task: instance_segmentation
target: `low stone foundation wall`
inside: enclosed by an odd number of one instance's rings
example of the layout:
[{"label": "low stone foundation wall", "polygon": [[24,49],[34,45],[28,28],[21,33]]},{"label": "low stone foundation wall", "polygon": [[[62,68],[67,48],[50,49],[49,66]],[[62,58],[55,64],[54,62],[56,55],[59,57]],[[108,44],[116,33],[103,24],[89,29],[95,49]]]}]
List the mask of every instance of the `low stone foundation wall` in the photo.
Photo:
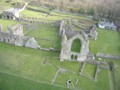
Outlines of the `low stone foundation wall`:
[{"label": "low stone foundation wall", "polygon": [[116,55],[108,54],[101,53],[97,53],[96,56],[98,58],[102,58],[115,59],[120,59],[120,55]]},{"label": "low stone foundation wall", "polygon": [[35,9],[28,7],[27,6],[27,10],[29,10],[37,12],[41,12],[46,14],[50,13],[49,12],[36,9]]},{"label": "low stone foundation wall", "polygon": [[38,18],[30,17],[22,17],[17,21],[22,22],[24,22],[38,24],[51,24],[57,26],[59,26],[57,25],[61,22],[58,20],[59,21],[53,20],[47,20],[45,23],[45,19]]}]

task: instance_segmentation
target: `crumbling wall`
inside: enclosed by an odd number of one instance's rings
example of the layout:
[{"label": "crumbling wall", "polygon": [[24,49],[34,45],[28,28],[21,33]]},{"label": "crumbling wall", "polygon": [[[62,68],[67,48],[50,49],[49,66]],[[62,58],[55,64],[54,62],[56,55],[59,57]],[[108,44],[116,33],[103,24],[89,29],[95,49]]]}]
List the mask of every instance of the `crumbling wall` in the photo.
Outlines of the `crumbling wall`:
[{"label": "crumbling wall", "polygon": [[[37,48],[41,47],[37,44],[36,40],[31,37],[19,35],[15,35],[11,33],[7,32],[2,32],[2,29],[0,32],[0,42],[3,42],[11,44],[18,46],[24,46],[37,49]],[[2,28],[1,27],[3,26],[0,25],[1,30]]]},{"label": "crumbling wall", "polygon": [[17,24],[13,26],[11,27],[12,26],[8,26],[8,33],[10,34],[17,35],[24,36],[23,29],[23,25],[19,24]]},{"label": "crumbling wall", "polygon": [[[67,60],[74,61],[82,62],[86,60],[87,58],[87,56],[89,52],[89,42],[87,38],[84,34],[86,33],[82,32],[80,33],[79,33],[69,39],[66,39],[68,38],[64,35],[62,39],[61,47],[60,60],[61,61]],[[80,39],[81,43],[81,49],[79,53],[75,52],[72,52],[71,49],[72,44],[75,39]]]},{"label": "crumbling wall", "polygon": [[115,59],[120,59],[120,55],[115,55],[102,53],[97,53],[96,56],[98,58],[102,58]]},{"label": "crumbling wall", "polygon": [[38,44],[34,38],[29,38],[29,40],[25,43],[25,47],[35,48],[36,50],[38,48]]},{"label": "crumbling wall", "polygon": [[4,10],[3,13],[2,18],[5,19],[9,19],[16,20],[20,18],[20,12],[24,10],[28,4],[27,2],[23,7],[24,8],[11,8],[7,10]]},{"label": "crumbling wall", "polygon": [[[75,35],[81,31],[78,31],[72,30],[71,25],[72,27],[72,24],[70,20],[62,20],[60,24],[59,35],[66,35],[67,37],[71,37]],[[96,30],[96,26],[95,25],[91,26],[88,28],[84,30],[81,30],[85,32],[87,36],[91,39],[97,40],[98,32]],[[69,23],[66,25],[65,22]]]},{"label": "crumbling wall", "polygon": [[[90,58],[89,53],[89,42],[88,37],[91,36],[91,38],[96,40],[97,38],[98,33],[96,32],[96,28],[93,26],[90,28],[86,30],[76,31],[72,30],[70,25],[71,25],[70,20],[67,25],[63,19],[63,21],[62,20],[60,24],[59,35],[63,36],[62,37],[61,44],[61,46],[60,61],[68,60],[71,61],[75,61],[82,62],[86,60],[91,60],[91,59],[93,60],[94,59],[92,55]],[[72,52],[71,49],[72,44],[75,39],[79,39],[81,42],[81,46],[80,51],[79,53],[75,52]]]}]

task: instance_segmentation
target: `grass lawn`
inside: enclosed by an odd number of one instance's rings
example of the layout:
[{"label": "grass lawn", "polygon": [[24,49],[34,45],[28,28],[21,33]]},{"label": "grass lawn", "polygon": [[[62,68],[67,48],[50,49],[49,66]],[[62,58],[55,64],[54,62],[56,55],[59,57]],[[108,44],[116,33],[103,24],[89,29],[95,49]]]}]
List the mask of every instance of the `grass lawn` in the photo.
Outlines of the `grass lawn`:
[{"label": "grass lawn", "polygon": [[71,90],[69,89],[57,86],[52,85],[50,84],[42,83],[38,81],[35,81],[33,80],[20,77],[17,77],[12,75],[1,73],[0,74],[0,90]]},{"label": "grass lawn", "polygon": [[31,17],[39,18],[44,19],[46,19],[46,15],[48,14],[36,12],[28,10],[25,10],[21,12],[22,16]]},{"label": "grass lawn", "polygon": [[117,54],[120,55],[120,33],[113,31],[102,29],[97,28],[99,29],[97,29],[98,35],[98,39],[96,41],[92,40],[90,40],[90,51],[95,54],[98,52],[105,53],[113,54]]},{"label": "grass lawn", "polygon": [[84,70],[83,73],[85,76],[91,77],[89,78],[94,78],[95,71],[97,66],[96,65],[92,65],[88,63],[87,62]]},{"label": "grass lawn", "polygon": [[[2,78],[2,80],[0,82],[3,86],[1,87],[0,88],[4,88],[1,90],[8,90],[9,86],[11,88],[10,90],[14,89],[12,88],[18,88],[18,90],[22,88],[24,89],[22,90],[27,90],[31,87],[36,89],[48,87],[46,86],[41,87],[41,83],[39,87],[37,86],[38,84],[37,82],[33,82],[28,80],[20,79],[18,78],[21,77],[25,77],[29,78],[33,80],[37,80],[40,82],[44,82],[50,84],[53,77],[57,69],[53,66],[63,67],[62,68],[78,73],[80,66],[80,64],[76,62],[70,62],[64,61],[66,62],[61,62],[57,59],[55,59],[59,57],[59,52],[52,52],[36,50],[28,48],[18,47],[13,45],[2,43],[0,43],[0,71],[9,73],[13,75],[17,75],[19,77],[14,77],[16,78],[14,81],[12,80],[13,76],[0,74],[0,78]],[[90,90],[101,90],[103,88],[102,90],[110,90],[109,89],[108,79],[106,78],[107,74],[106,72],[101,73],[99,76],[100,77],[98,81],[96,82],[82,77],[77,74],[74,74],[70,72],[65,72],[67,73],[59,74],[58,75],[54,85],[63,86],[61,87],[66,87],[66,80],[70,79],[71,78],[76,89],[80,89],[82,88],[84,90],[88,89]],[[45,63],[45,60],[48,60],[48,64],[43,64],[44,61]],[[79,83],[77,84],[75,84],[75,83],[77,79],[79,79]],[[98,87],[97,88],[98,84],[101,88],[99,89],[97,89]],[[52,64],[52,66],[47,65],[49,64]],[[15,85],[10,82],[16,83]],[[9,82],[6,82],[6,80],[9,80]],[[4,86],[4,85],[8,86],[8,88]],[[25,84],[23,84],[27,82],[29,83]],[[51,90],[57,90],[55,89],[51,88],[53,89]],[[70,88],[74,88],[73,86]],[[105,81],[102,80],[106,79],[105,80]],[[33,85],[30,84],[32,83]],[[100,84],[103,83],[105,84]],[[48,90],[47,88],[46,90]]]},{"label": "grass lawn", "polygon": [[21,15],[22,13],[22,16],[29,17],[33,17],[38,18],[45,19],[45,21],[46,21],[50,20],[48,21],[55,20],[61,20],[66,19],[70,19],[74,20],[72,19],[77,20],[81,20],[82,19],[87,20],[91,20],[91,18],[81,15],[68,14],[60,13],[54,11],[50,11],[50,10],[46,8],[31,6],[27,6],[29,7],[37,10],[41,10],[46,12],[50,12],[50,15],[47,17],[46,18],[47,14],[45,13],[32,11],[30,10],[26,10],[22,11]]},{"label": "grass lawn", "polygon": [[116,67],[115,70],[115,80],[116,82],[115,81],[116,86],[116,90],[119,90],[120,88],[120,75],[119,77],[120,73],[120,61],[118,60],[119,61],[114,61],[115,67]]},{"label": "grass lawn", "polygon": [[60,43],[61,39],[59,35],[58,37],[58,32],[59,28],[58,27],[54,27],[50,25],[36,25],[36,29],[35,30],[31,30],[27,31],[26,35],[29,36],[35,37],[35,38],[40,46],[46,48],[53,47],[55,45],[57,49],[61,50],[60,49]]},{"label": "grass lawn", "polygon": [[0,19],[0,24],[2,25],[2,29],[3,31],[7,31],[7,27],[8,25],[11,26],[15,25],[19,22],[11,20]]}]

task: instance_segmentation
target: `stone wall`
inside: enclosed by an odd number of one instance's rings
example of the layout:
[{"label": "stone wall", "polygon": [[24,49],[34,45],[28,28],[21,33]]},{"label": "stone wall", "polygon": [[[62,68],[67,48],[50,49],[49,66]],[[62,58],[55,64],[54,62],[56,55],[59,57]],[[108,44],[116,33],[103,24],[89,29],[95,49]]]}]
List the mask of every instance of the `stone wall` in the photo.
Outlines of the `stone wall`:
[{"label": "stone wall", "polygon": [[102,58],[115,59],[120,59],[120,55],[115,55],[102,53],[97,53],[96,56],[98,58]]},{"label": "stone wall", "polygon": [[25,9],[28,4],[27,2],[23,7],[24,8],[11,8],[3,11],[3,13],[2,18],[5,19],[9,19],[16,20],[20,18],[20,12],[24,10],[25,10]]},{"label": "stone wall", "polygon": [[[62,20],[60,24],[59,35],[64,35],[64,33],[67,37],[71,37],[75,35],[81,31],[78,31],[72,30],[71,25],[72,27],[72,22],[69,20]],[[88,28],[84,30],[85,29],[81,30],[84,31],[89,38],[92,39],[96,40],[97,39],[98,33],[96,30],[96,26],[94,25],[92,26],[91,26]],[[65,24],[66,21],[68,24]]]},{"label": "stone wall", "polygon": [[60,23],[59,19],[58,21],[54,20],[47,20],[45,23],[45,19],[38,18],[30,17],[22,17],[17,21],[22,22],[30,23],[37,24],[48,24],[58,26]]},{"label": "stone wall", "polygon": [[[32,37],[24,36],[23,35],[14,35],[15,34],[9,33],[9,32],[2,32],[2,30],[0,31],[0,42],[5,42],[6,43],[12,44],[17,46],[25,46],[25,47],[35,48],[36,50],[37,48],[41,47],[37,44],[37,42],[35,41],[35,39],[33,39]],[[0,25],[1,26],[1,25]],[[0,28],[1,28],[1,27]],[[8,28],[9,29],[9,28]]]},{"label": "stone wall", "polygon": [[[94,59],[94,56],[92,55],[90,55],[89,50],[89,42],[88,37],[92,38],[92,39],[96,40],[97,38],[98,33],[96,32],[96,28],[95,26],[91,26],[91,27],[85,30],[78,31],[72,30],[72,24],[70,20],[62,20],[60,24],[59,35],[62,36],[61,45],[60,61],[68,60],[71,61],[77,61],[82,62],[86,60],[90,60],[89,61]],[[73,42],[75,39],[79,39],[81,41],[81,45],[82,45],[79,53],[73,52],[71,52],[71,46]]]},{"label": "stone wall", "polygon": [[[75,61],[82,62],[86,60],[87,60],[87,56],[89,52],[89,42],[87,38],[88,37],[86,37],[84,32],[80,32],[82,33],[79,33],[72,37],[68,39],[67,38],[64,34],[64,36],[62,36],[61,49],[60,57],[60,61],[68,60],[71,61]],[[75,52],[72,52],[71,49],[72,44],[75,39],[80,39],[81,43],[81,48],[79,53]]]},{"label": "stone wall", "polygon": [[19,24],[17,24],[13,26],[11,27],[12,26],[8,26],[8,30],[7,30],[9,34],[16,35],[24,36],[23,29],[23,25]]}]

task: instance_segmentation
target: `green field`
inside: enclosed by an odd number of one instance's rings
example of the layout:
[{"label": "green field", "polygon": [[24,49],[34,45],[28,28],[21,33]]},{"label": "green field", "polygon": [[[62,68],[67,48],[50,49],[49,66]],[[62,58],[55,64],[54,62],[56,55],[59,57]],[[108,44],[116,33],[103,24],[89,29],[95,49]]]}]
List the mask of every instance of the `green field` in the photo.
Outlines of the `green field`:
[{"label": "green field", "polygon": [[[31,80],[40,82],[42,82],[41,83],[34,82],[33,87],[38,87],[35,89],[38,90],[43,87],[38,86],[40,87],[35,86],[44,82],[45,87],[47,87],[47,83],[51,85],[51,81],[53,78],[57,69],[55,67],[57,66],[71,71],[71,72],[59,73],[57,77],[54,84],[56,86],[66,87],[66,81],[70,79],[73,81],[74,87],[72,85],[71,88],[80,89],[87,90],[85,89],[94,90],[94,89],[101,90],[109,90],[109,78],[104,77],[108,75],[107,71],[105,71],[103,70],[99,76],[99,80],[96,82],[92,80],[87,79],[78,75],[79,67],[80,69],[80,64],[76,62],[70,62],[64,61],[66,62],[60,62],[59,59],[55,59],[58,57],[59,57],[59,53],[55,52],[50,52],[37,50],[26,48],[20,47],[16,47],[16,46],[3,43],[0,43],[0,74],[1,72],[0,79],[1,77],[0,83],[4,84],[3,85],[2,87],[0,85],[0,88],[2,88],[4,89],[2,90],[7,90],[3,88],[9,87],[10,88],[11,88],[10,90],[16,90],[13,88],[16,88],[24,90],[29,90],[26,88],[30,88],[32,86],[28,84],[31,83],[33,83]],[[14,84],[10,83],[13,82],[15,83],[15,81],[11,80],[13,77],[17,78],[16,81],[17,83],[21,83],[23,84],[25,85],[20,87],[19,88],[19,84],[14,85]],[[46,61],[44,60],[48,60],[48,64],[42,64]],[[77,79],[79,80],[78,84],[75,84],[75,83]],[[22,78],[22,80],[20,80],[18,79],[22,77],[26,77],[27,78]],[[97,88],[98,84],[101,88],[97,89],[98,87]],[[11,81],[7,82],[6,82],[6,79]],[[28,82],[30,82],[29,83],[26,84],[23,83]],[[74,72],[77,74],[71,73],[73,72]],[[102,80],[105,78],[106,78],[104,81]],[[49,64],[52,64],[50,67]],[[87,68],[88,70],[90,69],[88,68]],[[47,89],[48,88],[44,89],[47,90]],[[55,90],[57,89],[52,89]],[[28,79],[32,79],[30,80]],[[8,90],[10,89],[6,89]],[[92,89],[89,89],[90,88]]]},{"label": "green field", "polygon": [[0,19],[0,25],[2,25],[2,31],[7,31],[8,26],[12,26],[17,24],[19,22],[11,20],[6,20]]},{"label": "green field", "polygon": [[58,36],[59,27],[55,27],[50,25],[36,25],[36,29],[34,30],[25,30],[26,33],[27,31],[26,35],[28,36],[35,37],[35,38],[40,46],[45,48],[49,48],[54,46],[55,44],[56,48],[56,49],[60,50],[60,39],[61,41],[60,36]]},{"label": "green field", "polygon": [[[83,72],[84,75],[88,77],[88,78],[79,75],[79,71],[81,66],[81,63],[75,62],[67,62],[69,61],[60,62],[59,59],[60,51],[59,53],[60,47],[61,36],[58,36],[59,27],[48,24],[39,24],[41,25],[30,24],[30,27],[35,26],[33,29],[24,28],[24,32],[26,36],[35,37],[36,40],[41,47],[46,48],[55,47],[58,51],[59,52],[48,51],[44,51],[37,49],[37,50],[29,48],[15,46],[15,45],[8,44],[0,42],[0,90],[71,90],[111,90],[110,82],[109,71],[102,69],[101,70],[100,74],[98,75],[98,79],[97,81],[89,79],[94,77],[94,74],[96,69],[96,65],[92,65],[88,63],[86,64],[85,69]],[[120,55],[120,33],[113,31],[102,29],[97,28],[98,35],[98,39],[96,41],[92,40],[89,41],[90,52],[94,54],[99,53],[97,52],[104,53],[112,54],[116,55]],[[31,17],[40,18],[44,20],[44,22],[51,20],[52,21],[61,20],[67,18],[65,19],[70,19],[74,22],[79,22],[79,24],[86,24],[85,28],[93,23],[95,22],[89,18],[85,16],[79,15],[65,14],[52,11],[50,15],[46,17],[47,14],[41,12],[37,12],[28,10],[24,10],[21,14],[26,17]],[[117,61],[111,60],[113,61],[116,68],[115,67],[116,86],[116,90],[120,90],[120,62],[116,60]],[[7,20],[0,19],[0,23],[2,26],[2,30],[5,31],[7,30],[7,26],[10,25],[12,26],[18,23],[17,21]],[[53,84],[52,85],[52,81],[58,69],[58,67],[65,69],[66,71],[62,73],[58,73],[58,74]],[[73,44],[72,49],[74,52],[78,51],[78,48],[77,48],[80,44],[79,40]],[[73,81],[71,86],[70,84],[70,89],[66,88],[66,83],[69,80]],[[49,10],[47,10],[41,7],[36,7],[30,6],[31,8],[43,10],[49,12]],[[73,29],[78,31],[80,29],[77,27],[73,27]],[[107,59],[101,59],[104,61],[111,61],[110,59],[106,60]],[[7,4],[10,5],[11,8],[11,4]]]},{"label": "green field", "polygon": [[115,54],[117,55],[118,54],[119,56],[120,52],[120,41],[119,43],[120,37],[120,33],[113,31],[102,29],[97,28],[99,29],[97,29],[98,35],[98,39],[95,41],[90,40],[90,51],[95,54],[98,52],[104,53]]}]

